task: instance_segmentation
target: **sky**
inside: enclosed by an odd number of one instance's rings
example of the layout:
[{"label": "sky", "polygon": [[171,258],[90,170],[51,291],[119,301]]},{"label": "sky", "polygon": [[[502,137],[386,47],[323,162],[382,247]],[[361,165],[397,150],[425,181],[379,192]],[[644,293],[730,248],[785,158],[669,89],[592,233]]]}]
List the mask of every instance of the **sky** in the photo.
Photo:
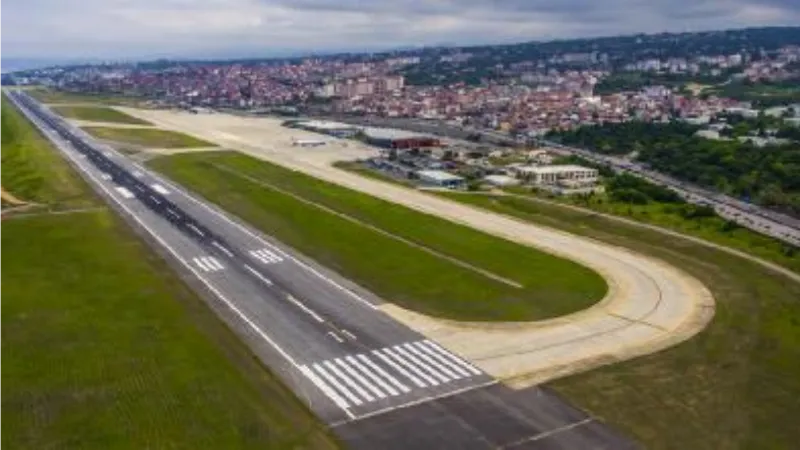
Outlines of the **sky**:
[{"label": "sky", "polygon": [[14,58],[60,60],[250,57],[350,50],[364,51],[426,45],[463,45],[501,43],[638,33],[694,31],[759,26],[800,24],[800,0],[3,0],[2,11],[2,57],[4,61]]}]

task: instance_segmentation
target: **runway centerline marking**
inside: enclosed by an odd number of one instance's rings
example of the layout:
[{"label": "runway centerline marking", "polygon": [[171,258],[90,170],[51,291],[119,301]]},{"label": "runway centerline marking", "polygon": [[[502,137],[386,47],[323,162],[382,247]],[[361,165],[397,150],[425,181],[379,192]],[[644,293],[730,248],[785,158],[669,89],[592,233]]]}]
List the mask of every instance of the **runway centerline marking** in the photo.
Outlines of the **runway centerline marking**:
[{"label": "runway centerline marking", "polygon": [[[291,295],[287,294],[286,298],[306,313],[312,317],[318,322],[322,323],[326,321],[315,312],[299,301]],[[344,342],[341,339],[340,342]],[[338,341],[338,335],[337,338]]]},{"label": "runway centerline marking", "polygon": [[344,339],[343,339],[337,334],[332,331],[328,331],[327,334],[338,342],[340,343],[344,343]]}]

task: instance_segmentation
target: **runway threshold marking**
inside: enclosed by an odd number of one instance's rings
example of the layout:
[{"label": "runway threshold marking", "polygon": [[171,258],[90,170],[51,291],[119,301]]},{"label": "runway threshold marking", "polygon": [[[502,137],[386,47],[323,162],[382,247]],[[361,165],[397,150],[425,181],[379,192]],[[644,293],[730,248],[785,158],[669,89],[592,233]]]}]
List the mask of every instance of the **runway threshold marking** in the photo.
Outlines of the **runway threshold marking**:
[{"label": "runway threshold marking", "polygon": [[[336,403],[338,399],[327,394],[334,391],[340,399],[346,399],[357,405],[370,403],[382,399],[396,397],[411,393],[416,389],[408,386],[408,382],[420,389],[446,385],[457,380],[466,380],[483,372],[473,373],[465,368],[470,365],[457,356],[444,350],[437,353],[428,345],[430,341],[425,340],[404,343],[396,346],[374,350],[369,354],[362,353],[316,362],[300,370],[305,374],[314,374],[315,378],[308,377],[315,384],[323,383],[320,390]],[[338,385],[332,383],[330,379],[338,381]],[[354,403],[355,398],[361,403]]]}]

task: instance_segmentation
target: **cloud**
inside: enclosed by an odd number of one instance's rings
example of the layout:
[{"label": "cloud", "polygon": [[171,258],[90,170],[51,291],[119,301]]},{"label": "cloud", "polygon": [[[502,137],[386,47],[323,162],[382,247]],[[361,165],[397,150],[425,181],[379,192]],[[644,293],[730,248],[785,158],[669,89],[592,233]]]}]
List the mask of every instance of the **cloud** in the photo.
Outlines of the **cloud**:
[{"label": "cloud", "polygon": [[495,43],[641,32],[684,31],[750,26],[793,24],[800,23],[800,2],[792,0],[545,0],[233,0],[4,0],[2,13],[2,51],[4,57],[146,58],[157,57],[267,56],[275,53],[390,48],[447,42],[468,44]]}]

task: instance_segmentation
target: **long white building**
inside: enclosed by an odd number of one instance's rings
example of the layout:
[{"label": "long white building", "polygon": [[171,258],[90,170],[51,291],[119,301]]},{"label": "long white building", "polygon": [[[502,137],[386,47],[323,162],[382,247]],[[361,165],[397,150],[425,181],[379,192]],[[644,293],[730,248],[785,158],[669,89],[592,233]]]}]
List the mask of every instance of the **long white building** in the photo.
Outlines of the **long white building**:
[{"label": "long white building", "polygon": [[526,166],[516,167],[514,170],[517,177],[530,183],[546,185],[565,184],[576,185],[574,184],[588,185],[596,183],[598,179],[598,170],[575,165],[553,165],[551,166]]}]

